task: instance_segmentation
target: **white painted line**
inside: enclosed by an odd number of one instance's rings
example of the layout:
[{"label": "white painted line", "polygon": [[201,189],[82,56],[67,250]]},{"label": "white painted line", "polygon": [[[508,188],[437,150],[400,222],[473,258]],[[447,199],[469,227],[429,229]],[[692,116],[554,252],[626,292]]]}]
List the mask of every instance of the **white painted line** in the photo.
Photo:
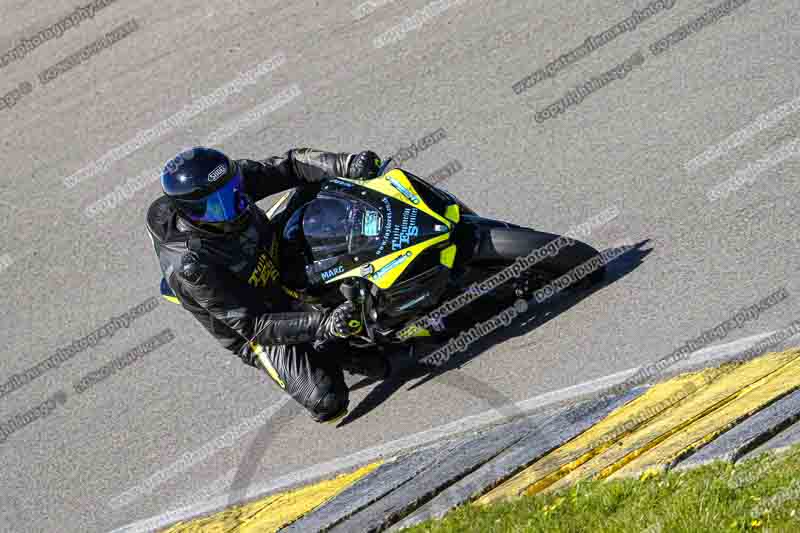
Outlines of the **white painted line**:
[{"label": "white painted line", "polygon": [[[508,418],[538,409],[566,400],[599,392],[622,382],[639,371],[638,367],[629,369],[569,387],[535,396],[526,400],[474,415],[434,428],[360,451],[345,457],[336,459],[285,475],[266,484],[249,488],[246,493],[236,494],[236,501],[255,499],[318,479],[332,476],[346,470],[352,469],[399,452],[422,447],[447,437],[486,426]],[[214,512],[227,506],[230,502],[230,495],[224,494],[220,496],[116,529],[111,533],[141,533],[164,527],[178,521]],[[670,370],[686,370],[722,361],[735,356],[775,332],[770,332],[737,340],[727,344],[709,347],[694,352],[686,359],[674,365]],[[222,477],[230,476],[230,471]]]}]

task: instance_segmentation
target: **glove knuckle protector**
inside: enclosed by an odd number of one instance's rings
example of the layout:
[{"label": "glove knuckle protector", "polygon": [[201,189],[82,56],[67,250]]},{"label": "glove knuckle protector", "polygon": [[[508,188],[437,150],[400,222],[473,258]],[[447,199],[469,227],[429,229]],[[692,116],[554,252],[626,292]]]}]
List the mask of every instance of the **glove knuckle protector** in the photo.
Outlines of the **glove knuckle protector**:
[{"label": "glove knuckle protector", "polygon": [[355,155],[349,165],[349,177],[355,179],[372,179],[377,177],[381,164],[381,160],[375,152],[367,150]]}]

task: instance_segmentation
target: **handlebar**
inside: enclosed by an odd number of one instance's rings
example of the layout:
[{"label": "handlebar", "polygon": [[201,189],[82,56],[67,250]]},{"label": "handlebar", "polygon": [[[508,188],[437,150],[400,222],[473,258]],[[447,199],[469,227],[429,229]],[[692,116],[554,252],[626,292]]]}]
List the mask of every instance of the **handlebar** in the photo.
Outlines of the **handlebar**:
[{"label": "handlebar", "polygon": [[389,157],[382,163],[378,171],[378,176],[382,176],[386,171],[390,164],[391,163],[393,162],[393,158]]},{"label": "handlebar", "polygon": [[374,340],[368,319],[367,291],[364,280],[357,278],[351,278],[341,283],[339,289],[341,293],[347,301],[353,304],[355,318],[360,316],[360,320],[356,320],[352,325],[352,329],[360,331],[363,328],[365,334],[370,341]]}]

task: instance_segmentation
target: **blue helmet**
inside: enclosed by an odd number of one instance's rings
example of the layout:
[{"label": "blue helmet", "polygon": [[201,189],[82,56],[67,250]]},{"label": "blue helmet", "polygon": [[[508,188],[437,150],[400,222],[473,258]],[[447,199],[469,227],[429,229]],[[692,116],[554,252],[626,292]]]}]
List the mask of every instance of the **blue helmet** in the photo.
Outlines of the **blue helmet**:
[{"label": "blue helmet", "polygon": [[248,214],[252,201],[244,191],[243,177],[238,164],[219,151],[203,147],[197,147],[182,152],[167,163],[161,175],[161,184],[164,192],[172,201],[181,214],[195,222],[224,226],[241,220]]}]

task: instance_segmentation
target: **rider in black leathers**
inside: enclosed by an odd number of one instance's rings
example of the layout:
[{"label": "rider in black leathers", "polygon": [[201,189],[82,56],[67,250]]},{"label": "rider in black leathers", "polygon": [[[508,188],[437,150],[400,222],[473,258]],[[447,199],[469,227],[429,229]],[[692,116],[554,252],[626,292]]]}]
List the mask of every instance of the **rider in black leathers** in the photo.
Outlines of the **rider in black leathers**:
[{"label": "rider in black leathers", "polygon": [[379,378],[388,375],[388,363],[379,357],[359,360],[339,343],[333,342],[317,351],[313,343],[346,338],[351,333],[346,324],[353,309],[346,303],[333,310],[297,303],[283,284],[277,235],[280,230],[254,203],[270,195],[295,187],[303,188],[314,187],[322,178],[339,177],[369,179],[376,177],[381,162],[375,153],[367,151],[356,154],[334,153],[308,149],[291,149],[283,155],[259,161],[230,159],[219,151],[206,148],[195,148],[183,152],[165,166],[161,179],[164,195],[153,202],[147,213],[147,224],[168,290],[224,347],[238,355],[245,363],[265,370],[276,383],[308,410],[314,419],[321,422],[338,419],[348,411],[348,390],[343,380],[342,368]]}]

